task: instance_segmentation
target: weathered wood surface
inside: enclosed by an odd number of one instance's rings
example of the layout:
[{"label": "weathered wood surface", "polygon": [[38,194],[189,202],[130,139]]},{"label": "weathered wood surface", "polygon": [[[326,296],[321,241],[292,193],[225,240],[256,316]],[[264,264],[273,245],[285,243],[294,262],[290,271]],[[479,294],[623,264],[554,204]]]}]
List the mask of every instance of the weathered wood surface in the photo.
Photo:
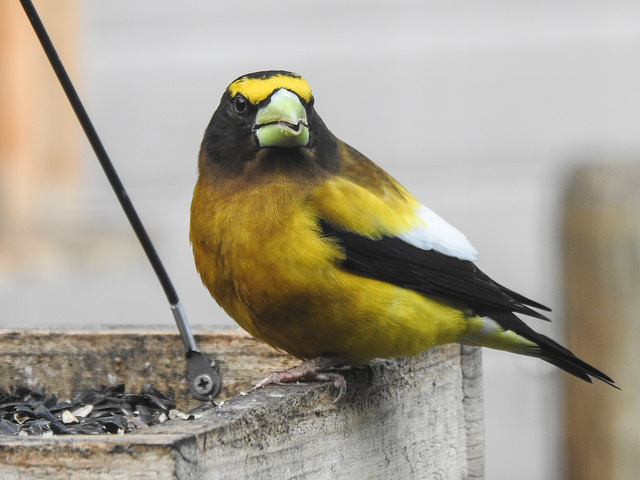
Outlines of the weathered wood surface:
[{"label": "weathered wood surface", "polygon": [[626,480],[640,477],[640,333],[640,162],[630,164],[581,167],[571,178],[566,197],[564,215],[564,279],[568,320],[568,344],[573,351],[613,377],[623,391],[571,381],[567,383],[566,409],[567,461],[569,478],[576,480]]},{"label": "weathered wood surface", "polygon": [[[114,480],[128,478],[226,479],[249,478],[274,479],[297,478],[402,478],[483,479],[483,435],[481,358],[479,349],[449,345],[431,350],[417,358],[378,362],[371,368],[345,372],[349,388],[345,400],[334,405],[335,391],[327,384],[272,386],[235,397],[207,410],[204,417],[194,421],[172,420],[134,434],[103,436],[56,436],[52,438],[0,436],[0,477],[4,479],[33,478],[86,478]],[[5,373],[2,384],[29,381],[46,385],[49,391],[69,391],[102,383],[126,382],[130,391],[147,381],[159,388],[173,386],[181,409],[193,403],[185,398],[180,340],[175,334],[139,332],[57,333],[48,338],[46,333],[7,332],[0,334],[0,363]],[[227,397],[247,390],[267,372],[297,362],[240,333],[197,335],[200,348],[220,363]]]},{"label": "weathered wood surface", "polygon": [[[185,410],[195,407],[200,403],[189,395],[184,378],[185,369],[184,350],[179,335],[172,330],[158,331],[132,330],[93,332],[69,331],[37,332],[0,331],[0,365],[3,369],[2,384],[14,384],[27,382],[30,387],[44,385],[50,391],[65,397],[83,388],[124,383],[129,391],[138,391],[143,384],[150,383],[161,389],[165,388],[174,395],[178,405]],[[224,385],[218,400],[224,400],[250,388],[273,370],[284,369],[296,365],[299,361],[264,344],[239,331],[230,331],[214,334],[195,335],[196,342],[203,352],[209,353],[220,369]]]}]

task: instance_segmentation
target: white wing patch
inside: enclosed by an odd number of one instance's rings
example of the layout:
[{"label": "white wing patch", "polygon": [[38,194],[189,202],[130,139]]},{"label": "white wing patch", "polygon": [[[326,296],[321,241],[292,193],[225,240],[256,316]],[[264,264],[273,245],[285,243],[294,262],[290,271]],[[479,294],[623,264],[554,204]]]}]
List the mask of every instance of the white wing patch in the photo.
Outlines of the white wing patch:
[{"label": "white wing patch", "polygon": [[444,254],[464,260],[477,261],[478,252],[461,232],[425,206],[421,205],[415,212],[423,223],[402,234],[397,235],[397,237],[414,246],[426,250],[434,250]]}]

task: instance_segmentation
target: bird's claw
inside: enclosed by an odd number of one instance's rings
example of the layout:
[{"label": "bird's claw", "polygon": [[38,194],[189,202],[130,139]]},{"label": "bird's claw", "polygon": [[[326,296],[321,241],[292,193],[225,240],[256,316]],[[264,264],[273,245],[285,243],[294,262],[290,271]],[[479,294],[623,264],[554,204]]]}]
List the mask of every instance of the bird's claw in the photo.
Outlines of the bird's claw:
[{"label": "bird's claw", "polygon": [[[339,393],[333,401],[333,403],[337,403],[343,399],[346,393],[347,389],[347,383],[343,375],[333,372],[327,372],[325,373],[320,373],[313,379],[310,381],[331,381]],[[306,376],[304,379],[306,380]]]},{"label": "bird's claw", "polygon": [[344,363],[345,359],[334,357],[319,357],[314,359],[305,361],[299,365],[288,370],[272,373],[256,384],[251,390],[257,389],[271,384],[280,385],[285,385],[290,383],[302,381],[331,382],[339,392],[337,396],[333,401],[335,403],[341,401],[345,396],[347,389],[347,383],[343,375],[335,372],[327,372],[323,370]]}]

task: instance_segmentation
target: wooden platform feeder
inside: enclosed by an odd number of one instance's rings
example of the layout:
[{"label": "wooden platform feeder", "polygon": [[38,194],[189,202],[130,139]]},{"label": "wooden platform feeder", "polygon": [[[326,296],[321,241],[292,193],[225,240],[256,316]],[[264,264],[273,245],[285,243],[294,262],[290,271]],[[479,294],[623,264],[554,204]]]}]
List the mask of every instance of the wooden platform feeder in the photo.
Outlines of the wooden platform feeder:
[{"label": "wooden platform feeder", "polygon": [[[378,362],[371,368],[346,372],[348,391],[343,402],[333,403],[336,393],[330,385],[313,383],[282,386],[271,386],[245,394],[254,383],[272,371],[294,365],[298,361],[238,332],[196,334],[199,348],[219,364],[224,385],[222,396],[197,421],[172,420],[125,435],[58,435],[47,438],[39,436],[0,436],[0,478],[5,479],[43,478],[142,479],[228,479],[345,478],[483,479],[483,435],[481,357],[479,349],[449,345],[431,350],[417,358]],[[160,331],[129,331],[67,332],[0,331],[0,360],[4,388],[15,385],[42,386],[62,399],[81,389],[125,382],[128,391],[137,391],[145,382],[174,393],[178,409],[186,411],[200,404],[189,396],[183,376],[185,367],[179,335]]]}]

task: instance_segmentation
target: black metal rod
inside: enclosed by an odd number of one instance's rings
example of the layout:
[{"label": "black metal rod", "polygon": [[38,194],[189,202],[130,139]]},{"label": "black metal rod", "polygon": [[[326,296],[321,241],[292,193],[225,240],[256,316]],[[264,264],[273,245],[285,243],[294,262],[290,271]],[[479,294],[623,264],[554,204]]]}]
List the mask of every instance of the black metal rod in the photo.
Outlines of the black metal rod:
[{"label": "black metal rod", "polygon": [[173,306],[179,305],[179,297],[140,219],[90,119],[42,23],[34,6],[30,0],[20,0],[22,5],[58,79],[107,177],[110,184],[145,252],[161,284],[169,303]]},{"label": "black metal rod", "polygon": [[64,67],[43,25],[31,0],[20,0],[27,16],[87,137],[113,189],[161,284],[168,300],[186,352],[186,374],[189,390],[194,397],[204,401],[211,400],[220,393],[222,383],[217,368],[198,348],[187,321],[176,291],[142,223],[137,214],[129,197],[114,168]]}]

